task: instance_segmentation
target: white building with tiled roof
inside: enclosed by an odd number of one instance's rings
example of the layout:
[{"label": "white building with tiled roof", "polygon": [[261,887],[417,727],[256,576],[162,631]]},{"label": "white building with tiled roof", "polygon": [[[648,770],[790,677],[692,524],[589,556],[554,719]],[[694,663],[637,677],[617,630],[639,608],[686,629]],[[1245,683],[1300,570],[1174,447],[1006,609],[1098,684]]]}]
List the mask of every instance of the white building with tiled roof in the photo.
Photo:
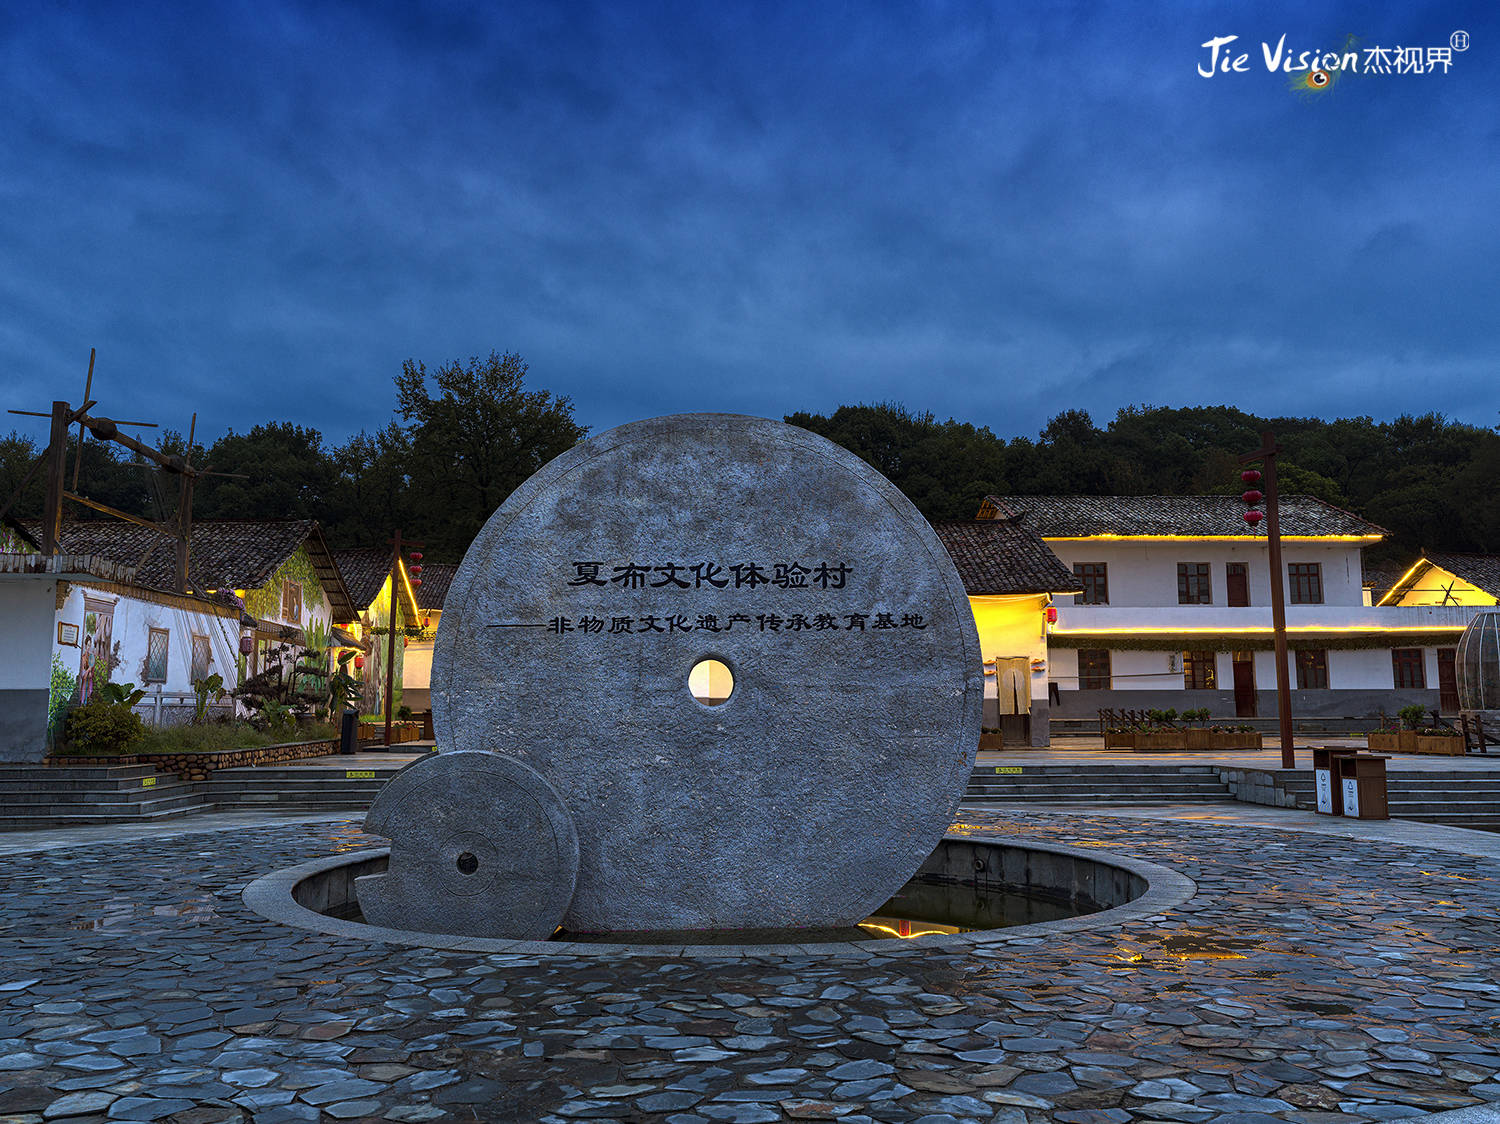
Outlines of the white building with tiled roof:
[{"label": "white building with tiled roof", "polygon": [[[1094,718],[1101,709],[1208,708],[1216,719],[1274,716],[1276,675],[1266,532],[1246,525],[1238,496],[1004,496],[987,499],[985,508],[1028,525],[1080,580],[1082,592],[1058,599],[1057,620],[1049,626],[1048,645],[1054,716]],[[1452,709],[1453,648],[1476,608],[1450,605],[1369,606],[1366,601],[1361,551],[1385,537],[1385,529],[1310,496],[1287,496],[1280,504],[1289,659],[1294,717],[1365,717],[1415,703]]]},{"label": "white building with tiled roof", "polygon": [[933,528],[949,554],[966,589],[978,634],[985,671],[984,726],[1003,731],[1007,744],[1048,745],[1050,740],[1048,676],[1047,611],[1055,595],[1081,590],[1081,583],[1032,529],[1015,520],[991,517],[974,521],[934,523]]}]

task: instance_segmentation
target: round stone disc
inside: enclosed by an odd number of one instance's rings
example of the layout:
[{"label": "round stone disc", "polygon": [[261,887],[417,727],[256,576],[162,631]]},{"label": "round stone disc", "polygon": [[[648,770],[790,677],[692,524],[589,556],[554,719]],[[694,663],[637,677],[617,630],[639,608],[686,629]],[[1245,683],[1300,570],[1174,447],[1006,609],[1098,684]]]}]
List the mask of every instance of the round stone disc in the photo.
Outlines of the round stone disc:
[{"label": "round stone disc", "polygon": [[[916,871],[952,820],[976,753],[983,693],[978,637],[962,583],[932,529],[901,492],[859,458],[809,431],[765,419],[700,413],[632,423],[596,436],[550,462],[513,493],[476,536],[447,593],[433,658],[432,699],[439,744],[513,755],[544,775],[568,807],[578,831],[581,865],[565,928],[575,931],[816,927],[853,924],[876,910]],[[728,666],[732,690],[722,674],[709,678],[711,706],[690,691],[694,666],[709,658]]]},{"label": "round stone disc", "polygon": [[542,940],[553,934],[571,901],[578,865],[578,840],[566,808],[545,779],[520,761],[486,752],[456,752],[429,756],[402,770],[381,789],[365,820],[365,830],[392,839],[388,872],[355,879],[355,890],[365,921],[385,927],[446,934]]}]

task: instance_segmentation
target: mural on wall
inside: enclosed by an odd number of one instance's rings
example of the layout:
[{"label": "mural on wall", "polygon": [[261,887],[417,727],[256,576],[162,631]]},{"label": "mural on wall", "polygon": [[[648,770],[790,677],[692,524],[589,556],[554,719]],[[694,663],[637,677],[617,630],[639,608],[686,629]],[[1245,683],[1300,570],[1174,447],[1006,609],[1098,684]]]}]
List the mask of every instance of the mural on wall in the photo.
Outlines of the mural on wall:
[{"label": "mural on wall", "polygon": [[[284,620],[301,627],[316,610],[324,609],[326,605],[321,584],[305,547],[300,547],[279,566],[268,581],[256,589],[247,591],[244,596],[245,609],[252,615],[263,620]],[[301,588],[301,607],[293,621],[282,616],[286,581],[296,582]]]},{"label": "mural on wall", "polygon": [[[379,594],[361,619],[363,636],[370,640],[371,646],[365,662],[361,687],[361,712],[365,714],[383,714],[387,664],[390,647],[391,585],[388,577]],[[398,634],[395,650],[392,709],[393,713],[401,704],[404,651],[407,637]],[[398,630],[409,624],[403,611],[397,625]]]},{"label": "mural on wall", "polygon": [[62,721],[78,689],[79,682],[63,663],[59,655],[55,651],[52,656],[48,708],[48,737],[51,743],[55,743],[60,730]]},{"label": "mural on wall", "polygon": [[119,661],[119,644],[112,644],[113,621],[115,601],[84,595],[84,634],[81,646],[78,688],[80,704],[87,703],[93,691],[110,681],[111,673]]}]

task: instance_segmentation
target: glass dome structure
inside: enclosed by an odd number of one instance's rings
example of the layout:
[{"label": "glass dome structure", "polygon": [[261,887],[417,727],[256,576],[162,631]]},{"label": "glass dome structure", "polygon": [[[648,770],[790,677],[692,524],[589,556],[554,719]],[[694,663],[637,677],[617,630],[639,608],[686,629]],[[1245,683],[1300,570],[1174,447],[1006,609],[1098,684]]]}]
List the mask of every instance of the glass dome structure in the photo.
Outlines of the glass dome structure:
[{"label": "glass dome structure", "polygon": [[1456,653],[1456,683],[1461,712],[1491,712],[1490,718],[1500,716],[1500,610],[1478,613],[1462,634]]}]

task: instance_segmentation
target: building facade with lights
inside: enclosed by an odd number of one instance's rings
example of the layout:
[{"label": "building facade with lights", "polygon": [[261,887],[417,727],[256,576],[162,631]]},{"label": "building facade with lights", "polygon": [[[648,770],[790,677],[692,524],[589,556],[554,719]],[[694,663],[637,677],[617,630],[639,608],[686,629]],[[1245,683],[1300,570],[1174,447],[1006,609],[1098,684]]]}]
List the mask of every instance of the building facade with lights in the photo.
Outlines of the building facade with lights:
[{"label": "building facade with lights", "polygon": [[[986,509],[1033,529],[1083,585],[1076,594],[1058,597],[1056,620],[1048,625],[1052,714],[1069,718],[1097,718],[1101,709],[1208,709],[1215,720],[1274,716],[1276,675],[1265,526],[1247,529],[1237,496],[1006,496],[987,499]],[[1384,529],[1311,496],[1287,496],[1280,503],[1289,671],[1294,717],[1366,718],[1411,704],[1454,710],[1453,661],[1457,640],[1478,606],[1449,603],[1366,604],[1361,551],[1385,537]]]},{"label": "building facade with lights", "polygon": [[992,512],[975,521],[934,523],[934,529],[951,557],[965,587],[978,632],[985,675],[984,726],[1002,731],[1008,744],[1044,746],[1050,743],[1051,701],[1049,697],[1047,615],[1055,594],[1070,594],[1082,589],[1081,583],[1031,528],[1018,520],[1001,518]]}]

